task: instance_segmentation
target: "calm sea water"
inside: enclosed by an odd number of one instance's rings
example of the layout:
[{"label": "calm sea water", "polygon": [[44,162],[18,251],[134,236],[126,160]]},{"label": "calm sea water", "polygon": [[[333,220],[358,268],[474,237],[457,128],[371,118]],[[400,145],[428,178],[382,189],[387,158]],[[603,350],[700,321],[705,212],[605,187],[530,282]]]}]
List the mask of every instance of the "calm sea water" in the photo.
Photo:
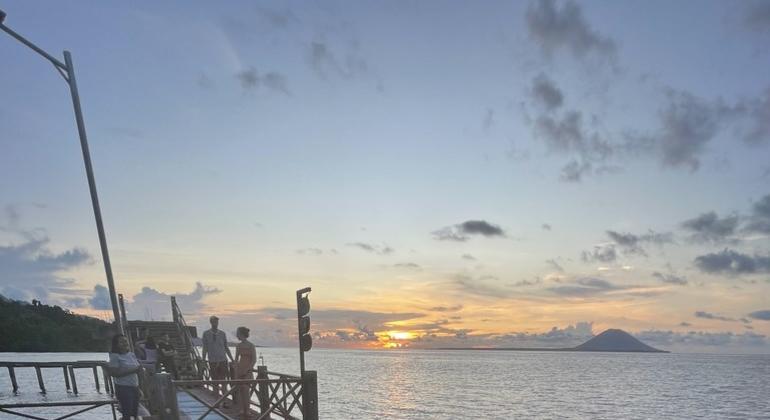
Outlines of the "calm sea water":
[{"label": "calm sea water", "polygon": [[[401,350],[393,351],[360,351],[316,349],[307,354],[308,369],[318,370],[321,419],[527,419],[541,418],[610,419],[690,419],[694,418],[733,419],[770,419],[770,355],[752,356],[735,355],[524,352]],[[265,348],[260,350],[270,371],[293,373],[298,371],[297,351],[292,349]],[[106,359],[106,354],[34,354],[35,360],[85,360]],[[33,371],[19,375],[24,397],[37,398],[37,382]],[[8,400],[11,388],[8,372],[0,372],[0,398]],[[60,372],[52,371],[45,374],[49,389],[63,385]],[[31,360],[31,354],[0,353],[0,360]],[[107,410],[74,418],[91,420],[112,418]],[[92,387],[88,372],[84,371],[79,382],[81,389]],[[13,418],[0,413],[0,419]]]}]

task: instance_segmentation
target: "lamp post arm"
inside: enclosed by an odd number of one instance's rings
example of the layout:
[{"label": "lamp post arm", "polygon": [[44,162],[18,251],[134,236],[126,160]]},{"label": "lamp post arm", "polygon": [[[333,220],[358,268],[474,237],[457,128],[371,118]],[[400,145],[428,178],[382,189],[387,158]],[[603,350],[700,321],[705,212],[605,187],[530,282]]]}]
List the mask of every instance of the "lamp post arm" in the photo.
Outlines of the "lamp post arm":
[{"label": "lamp post arm", "polygon": [[42,56],[50,62],[61,72],[67,70],[66,65],[37,46],[30,41],[26,39],[2,23],[0,23],[0,29],[12,36],[14,38]]}]

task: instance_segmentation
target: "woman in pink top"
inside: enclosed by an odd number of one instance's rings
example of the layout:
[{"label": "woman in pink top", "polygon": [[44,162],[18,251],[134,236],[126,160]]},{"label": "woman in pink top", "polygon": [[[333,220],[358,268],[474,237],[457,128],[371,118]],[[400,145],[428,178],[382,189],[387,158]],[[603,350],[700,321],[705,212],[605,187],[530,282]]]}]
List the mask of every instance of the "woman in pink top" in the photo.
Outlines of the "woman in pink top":
[{"label": "woman in pink top", "polygon": [[[242,379],[244,380],[253,379],[253,368],[256,362],[256,356],[255,345],[248,340],[250,330],[242,326],[236,330],[236,335],[240,342],[236,347],[235,366],[235,379]],[[241,416],[247,419],[250,406],[250,385],[240,385],[238,388],[238,394],[237,399],[241,406]]]}]

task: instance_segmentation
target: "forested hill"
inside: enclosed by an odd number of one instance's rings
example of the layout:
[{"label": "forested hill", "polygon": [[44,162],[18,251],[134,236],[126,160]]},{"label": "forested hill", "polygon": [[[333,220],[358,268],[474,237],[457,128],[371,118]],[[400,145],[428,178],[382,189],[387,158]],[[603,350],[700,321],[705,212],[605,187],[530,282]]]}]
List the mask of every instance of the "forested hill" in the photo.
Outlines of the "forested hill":
[{"label": "forested hill", "polygon": [[35,300],[32,304],[8,299],[0,295],[0,352],[103,352],[109,349],[110,324],[98,319],[73,313],[58,306],[45,305]]}]

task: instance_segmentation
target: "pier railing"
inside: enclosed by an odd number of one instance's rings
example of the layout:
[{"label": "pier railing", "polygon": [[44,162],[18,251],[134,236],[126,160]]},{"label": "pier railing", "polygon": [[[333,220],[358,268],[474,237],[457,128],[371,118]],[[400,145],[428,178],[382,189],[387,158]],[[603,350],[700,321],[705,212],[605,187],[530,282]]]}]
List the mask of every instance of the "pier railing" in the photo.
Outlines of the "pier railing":
[{"label": "pier railing", "polygon": [[184,344],[184,348],[188,353],[191,361],[196,370],[197,377],[201,379],[208,379],[209,377],[208,366],[203,359],[193,341],[193,337],[174,296],[172,296],[171,301],[172,315],[173,321],[176,325],[180,336]]},{"label": "pier railing", "polygon": [[[22,413],[15,410],[22,408],[60,407],[84,407],[73,412],[56,417],[57,420],[71,417],[90,410],[107,405],[111,405],[113,418],[115,418],[115,408],[114,386],[107,370],[107,363],[103,361],[34,362],[17,361],[19,362],[0,362],[0,369],[4,368],[8,370],[8,374],[11,382],[12,394],[6,397],[0,398],[0,412],[24,418],[40,420],[48,420],[42,417],[28,413]],[[24,369],[34,369],[37,379],[39,389],[38,393],[44,397],[28,398],[29,394],[22,390],[17,377],[17,371]],[[78,384],[76,372],[85,369],[93,372],[93,386],[96,394],[90,392],[81,394]],[[50,369],[61,370],[65,389],[56,390],[51,386],[46,386],[43,371]],[[104,381],[100,383],[100,376]]]},{"label": "pier railing", "polygon": [[[158,401],[150,403],[158,408],[152,413],[159,413],[161,419],[177,419],[181,417],[178,399],[178,394],[185,394],[200,404],[205,409],[189,418],[201,420],[213,413],[225,419],[237,418],[243,407],[244,398],[248,402],[249,418],[260,420],[277,418],[295,420],[318,420],[317,376],[315,371],[306,371],[303,377],[277,373],[268,371],[266,366],[260,366],[254,371],[257,375],[256,379],[204,380],[171,380],[170,376],[165,374],[156,375],[153,394]],[[221,393],[212,392],[217,388],[222,388]]]}]

